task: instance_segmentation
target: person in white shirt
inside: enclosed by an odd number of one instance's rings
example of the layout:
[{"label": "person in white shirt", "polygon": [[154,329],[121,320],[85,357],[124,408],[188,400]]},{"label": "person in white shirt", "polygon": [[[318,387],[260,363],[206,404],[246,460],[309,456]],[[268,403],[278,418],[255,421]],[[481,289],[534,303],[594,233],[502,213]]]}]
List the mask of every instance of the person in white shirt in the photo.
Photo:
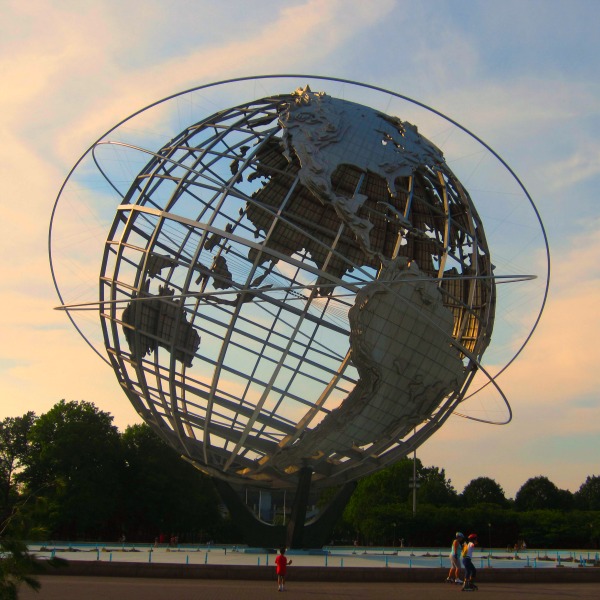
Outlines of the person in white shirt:
[{"label": "person in white shirt", "polygon": [[472,561],[474,547],[478,544],[477,535],[471,533],[468,537],[468,542],[464,545],[462,555],[463,565],[465,569],[465,574],[463,590],[476,590],[478,589],[474,582],[476,574],[476,569]]}]

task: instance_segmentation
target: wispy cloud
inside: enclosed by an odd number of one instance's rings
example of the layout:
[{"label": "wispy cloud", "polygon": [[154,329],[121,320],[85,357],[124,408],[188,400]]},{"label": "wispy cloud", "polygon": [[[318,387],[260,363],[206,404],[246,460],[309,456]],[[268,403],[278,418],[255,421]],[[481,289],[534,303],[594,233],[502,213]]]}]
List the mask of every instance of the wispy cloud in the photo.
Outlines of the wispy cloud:
[{"label": "wispy cloud", "polygon": [[600,180],[600,144],[597,139],[593,141],[591,140],[574,149],[571,154],[558,161],[554,161],[544,167],[541,174],[549,179],[549,187],[555,191],[561,191],[573,186],[592,179]]},{"label": "wispy cloud", "polygon": [[[421,451],[432,463],[444,466],[457,482],[480,473],[495,476],[508,490],[544,469],[560,485],[573,487],[596,468],[597,454],[590,451],[600,414],[594,401],[599,385],[597,340],[599,336],[598,223],[585,222],[594,212],[600,154],[595,128],[598,121],[597,35],[588,34],[600,10],[585,2],[544,4],[544,12],[520,3],[461,11],[455,3],[343,0],[245,1],[180,0],[170,4],[159,1],[132,2],[6,1],[2,4],[6,17],[0,21],[0,136],[0,183],[3,202],[0,243],[3,261],[0,361],[4,369],[0,384],[3,415],[20,414],[30,408],[42,413],[60,398],[90,400],[114,414],[120,427],[137,418],[111,373],[53,308],[57,302],[47,270],[47,229],[50,207],[69,168],[97,137],[122,118],[157,99],[203,83],[237,76],[294,71],[347,77],[393,89],[427,103],[459,121],[489,143],[524,174],[550,230],[554,247],[551,295],[538,331],[523,353],[500,381],[513,405],[516,419],[508,428],[496,429],[453,418]],[[576,464],[565,465],[558,460],[545,465],[544,444],[574,444],[584,432],[588,443]],[[466,473],[462,452],[465,435],[473,446],[473,471]],[[517,45],[503,33],[509,28],[519,38]],[[515,25],[513,12],[518,8],[521,19]],[[560,32],[560,43],[547,32]],[[587,23],[577,24],[586,13]]]},{"label": "wispy cloud", "polygon": [[[77,10],[72,14],[68,8],[50,6],[37,17],[32,15],[32,35],[28,52],[17,60],[4,59],[9,78],[15,82],[2,104],[10,109],[13,121],[25,129],[31,127],[31,104],[38,104],[40,95],[45,97],[44,117],[51,120],[49,138],[65,159],[72,159],[74,149],[82,149],[117,121],[143,106],[172,93],[201,83],[242,75],[294,70],[310,65],[312,70],[323,71],[328,56],[340,45],[352,39],[360,39],[360,31],[386,15],[394,3],[390,0],[378,3],[377,10],[357,0],[324,2],[310,0],[296,4],[270,4],[275,10],[262,22],[233,38],[225,35],[223,40],[209,46],[189,49],[186,53],[139,64],[132,68],[122,58],[131,33],[128,20],[113,22],[109,5],[95,4],[93,16]],[[189,15],[190,22],[196,23],[200,31],[207,26],[199,9]],[[40,20],[57,24],[57,29],[40,27]],[[169,12],[163,16],[168,20],[178,17],[177,13]],[[144,23],[140,23],[140,33],[144,33]],[[36,123],[41,115],[33,114]],[[4,51],[10,56],[10,45]],[[101,39],[100,45],[91,41]]]},{"label": "wispy cloud", "polygon": [[[576,489],[588,475],[597,471],[595,454],[582,454],[566,473],[562,465],[548,460],[543,446],[559,444],[556,440],[571,436],[573,445],[582,436],[588,436],[587,447],[595,442],[596,451],[600,451],[600,438],[596,437],[600,420],[600,403],[589,399],[596,396],[600,385],[600,351],[594,341],[600,338],[600,276],[597,258],[600,251],[600,230],[597,223],[587,223],[571,241],[569,249],[554,256],[550,297],[538,329],[522,354],[498,381],[511,403],[514,414],[513,422],[499,429],[454,418],[429,441],[423,451],[424,456],[434,456],[468,436],[471,446],[484,448],[482,457],[477,459],[483,474],[495,477],[512,493],[528,478],[540,473],[549,475],[560,486]],[[509,474],[487,458],[497,452],[512,452],[504,457],[517,469]],[[447,470],[461,486],[469,482],[469,477],[449,465]],[[469,406],[477,406],[478,398],[466,401],[465,411],[469,414]],[[588,401],[582,404],[575,399],[584,397]],[[484,404],[492,402],[488,396]]]}]

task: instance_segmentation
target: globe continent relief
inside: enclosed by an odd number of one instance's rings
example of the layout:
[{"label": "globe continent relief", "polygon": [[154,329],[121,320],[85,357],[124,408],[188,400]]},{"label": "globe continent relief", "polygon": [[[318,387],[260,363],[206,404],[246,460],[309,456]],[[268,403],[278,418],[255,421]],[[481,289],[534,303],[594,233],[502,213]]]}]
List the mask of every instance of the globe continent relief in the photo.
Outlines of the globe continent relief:
[{"label": "globe continent relief", "polygon": [[[442,152],[409,123],[365,106],[306,89],[263,98],[221,111],[191,125],[155,153],[131,185],[118,210],[107,239],[101,273],[100,300],[104,340],[115,374],[139,414],[166,440],[204,472],[230,482],[282,489],[295,487],[301,469],[310,468],[315,487],[349,482],[400,458],[436,430],[462,399],[491,337],[495,306],[495,283],[483,226],[469,195],[447,165]],[[417,442],[410,437],[417,427],[422,433]]]}]

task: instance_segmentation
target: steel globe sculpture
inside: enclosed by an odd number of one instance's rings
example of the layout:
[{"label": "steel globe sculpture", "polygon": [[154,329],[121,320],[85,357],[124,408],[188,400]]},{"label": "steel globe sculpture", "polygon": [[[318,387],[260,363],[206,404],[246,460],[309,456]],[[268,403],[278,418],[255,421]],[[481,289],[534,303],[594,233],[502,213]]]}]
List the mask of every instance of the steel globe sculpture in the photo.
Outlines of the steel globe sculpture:
[{"label": "steel globe sculpture", "polygon": [[[100,259],[98,309],[105,353],[126,395],[144,421],[181,454],[219,482],[221,493],[235,504],[233,489],[250,485],[267,490],[289,490],[296,498],[297,510],[291,544],[302,544],[303,508],[309,490],[341,484],[345,499],[357,479],[401,458],[429,437],[463,402],[476,374],[485,372],[481,359],[491,340],[496,311],[498,279],[483,225],[472,197],[449,166],[441,149],[421,135],[415,125],[364,105],[306,87],[242,102],[189,124],[159,148],[130,148],[146,157],[144,167],[122,188],[96,164],[120,198]],[[92,153],[102,144],[120,144],[102,137]]]}]

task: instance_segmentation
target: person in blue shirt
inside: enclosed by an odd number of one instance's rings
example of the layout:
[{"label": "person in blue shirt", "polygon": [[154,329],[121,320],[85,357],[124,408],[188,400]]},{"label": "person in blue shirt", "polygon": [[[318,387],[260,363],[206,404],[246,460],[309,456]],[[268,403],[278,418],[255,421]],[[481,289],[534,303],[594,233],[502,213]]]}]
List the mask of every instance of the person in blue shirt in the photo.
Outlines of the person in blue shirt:
[{"label": "person in blue shirt", "polygon": [[452,541],[450,553],[450,561],[451,565],[446,582],[460,584],[464,582],[460,578],[462,549],[464,541],[464,536],[461,532],[457,532],[453,541]]}]

